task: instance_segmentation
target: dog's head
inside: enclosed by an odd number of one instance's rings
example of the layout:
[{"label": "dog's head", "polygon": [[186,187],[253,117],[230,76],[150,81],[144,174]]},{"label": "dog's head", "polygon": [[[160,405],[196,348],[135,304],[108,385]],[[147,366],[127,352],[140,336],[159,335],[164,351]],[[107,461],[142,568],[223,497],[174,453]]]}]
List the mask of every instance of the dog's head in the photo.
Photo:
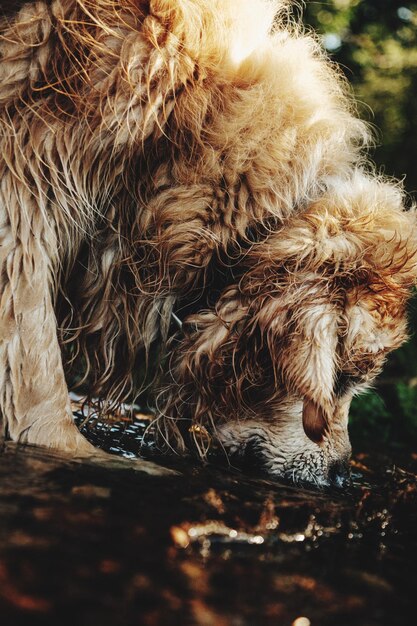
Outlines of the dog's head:
[{"label": "dog's head", "polygon": [[352,181],[340,184],[318,201],[296,215],[260,242],[253,245],[241,260],[243,270],[238,280],[224,289],[214,306],[185,318],[181,340],[176,337],[170,372],[175,381],[175,397],[169,396],[177,416],[193,419],[192,432],[201,434],[201,426],[219,441],[231,457],[255,463],[272,474],[301,482],[343,485],[347,477],[350,448],[348,433],[348,412],[352,396],[367,388],[381,370],[387,354],[406,339],[406,304],[416,277],[417,224],[415,213],[403,211],[401,194],[395,187],[357,174]]}]

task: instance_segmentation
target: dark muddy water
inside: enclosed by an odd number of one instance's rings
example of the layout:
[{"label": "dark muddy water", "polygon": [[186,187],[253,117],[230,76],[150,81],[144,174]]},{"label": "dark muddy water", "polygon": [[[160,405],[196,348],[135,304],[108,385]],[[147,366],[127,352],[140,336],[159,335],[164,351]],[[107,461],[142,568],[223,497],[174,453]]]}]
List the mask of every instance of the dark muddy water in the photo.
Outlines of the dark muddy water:
[{"label": "dark muddy water", "polygon": [[[127,461],[120,461],[120,467],[75,462],[37,450],[7,444],[0,456],[0,625],[5,626],[83,625],[94,626],[120,625],[277,626],[367,626],[417,624],[416,546],[416,455],[402,453],[400,464],[375,453],[357,455],[354,462],[355,484],[348,493],[306,491],[243,475],[234,469],[200,465],[196,460],[155,459],[177,471],[169,474],[132,469]],[[117,453],[136,454],[147,422],[139,420],[134,424],[123,422],[110,427],[91,422],[88,437]]]}]

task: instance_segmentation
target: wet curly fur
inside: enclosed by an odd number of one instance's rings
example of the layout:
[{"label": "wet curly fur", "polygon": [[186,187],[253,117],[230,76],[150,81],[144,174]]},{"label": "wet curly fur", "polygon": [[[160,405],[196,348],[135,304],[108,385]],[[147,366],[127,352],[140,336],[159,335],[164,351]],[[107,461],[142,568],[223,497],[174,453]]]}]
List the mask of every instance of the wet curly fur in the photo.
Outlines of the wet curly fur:
[{"label": "wet curly fur", "polygon": [[[380,370],[386,354],[406,339],[405,307],[417,274],[415,210],[404,210],[401,187],[374,174],[363,156],[369,133],[356,114],[342,77],[322,52],[315,38],[290,21],[284,2],[220,0],[38,0],[3,18],[0,42],[0,407],[7,433],[13,439],[88,455],[92,450],[73,425],[66,380],[89,386],[89,395],[102,398],[102,411],[138,393],[138,376],[158,361],[162,374],[152,379],[157,413],[155,424],[163,440],[181,450],[190,432],[203,455],[212,436],[233,456],[253,455],[271,473],[322,484],[339,481],[350,452],[346,421],[352,394],[366,387]],[[181,330],[173,326],[173,311],[183,321]]]}]

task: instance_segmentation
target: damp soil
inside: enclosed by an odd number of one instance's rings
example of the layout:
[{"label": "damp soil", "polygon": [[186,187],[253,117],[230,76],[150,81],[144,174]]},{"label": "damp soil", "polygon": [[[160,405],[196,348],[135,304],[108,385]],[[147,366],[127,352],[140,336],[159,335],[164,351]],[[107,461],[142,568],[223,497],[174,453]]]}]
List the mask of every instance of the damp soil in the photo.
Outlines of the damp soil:
[{"label": "damp soil", "polygon": [[[162,469],[150,473],[121,460],[119,465],[77,462],[34,448],[6,444],[0,455],[0,622],[2,626],[37,625],[122,626],[138,625],[219,626],[291,626],[300,617],[308,618],[312,626],[396,626],[416,623],[417,456],[403,450],[387,457],[373,450],[356,454],[353,463],[354,483],[348,492],[320,492],[292,487],[242,473],[233,468],[173,457],[158,457],[149,441],[146,450]],[[106,425],[92,420],[86,428],[89,439],[121,457],[137,456],[148,420],[139,417],[133,423],[123,420]]]}]

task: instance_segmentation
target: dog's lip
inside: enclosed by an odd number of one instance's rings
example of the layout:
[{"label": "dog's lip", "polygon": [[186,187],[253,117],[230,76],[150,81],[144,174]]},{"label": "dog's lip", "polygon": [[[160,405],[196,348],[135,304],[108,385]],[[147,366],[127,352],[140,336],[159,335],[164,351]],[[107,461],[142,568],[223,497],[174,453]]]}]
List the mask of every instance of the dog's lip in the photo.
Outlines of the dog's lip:
[{"label": "dog's lip", "polygon": [[302,418],[304,431],[311,441],[318,444],[322,442],[326,428],[327,423],[324,411],[322,407],[312,400],[305,398],[303,404]]}]

